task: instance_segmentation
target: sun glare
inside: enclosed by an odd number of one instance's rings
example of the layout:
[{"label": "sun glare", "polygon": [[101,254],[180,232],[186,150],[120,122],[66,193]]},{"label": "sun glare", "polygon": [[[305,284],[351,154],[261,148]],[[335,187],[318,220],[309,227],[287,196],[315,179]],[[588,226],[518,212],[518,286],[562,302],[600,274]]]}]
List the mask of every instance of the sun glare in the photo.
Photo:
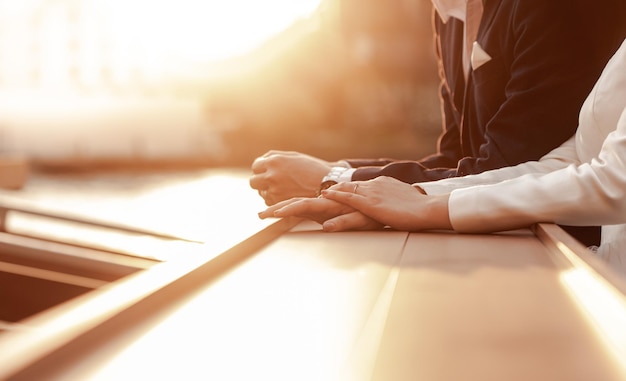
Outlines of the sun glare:
[{"label": "sun glare", "polygon": [[[192,151],[212,154],[219,151],[219,137],[215,139],[206,116],[206,94],[216,87],[206,78],[221,78],[234,72],[229,59],[246,55],[300,20],[307,26],[316,25],[316,13],[323,0],[18,0],[0,0],[0,124],[3,137],[10,135],[12,140],[3,139],[4,148],[29,155],[80,158],[170,155],[187,158]],[[252,67],[256,61],[241,58],[237,64],[244,62]]]},{"label": "sun glare", "polygon": [[129,84],[135,77],[150,82],[159,81],[164,75],[193,64],[218,61],[247,53],[271,37],[284,30],[299,19],[308,17],[319,7],[321,0],[269,0],[265,1],[243,0],[28,0],[21,1],[0,0],[0,54],[3,58],[0,64],[0,82],[10,86],[33,85],[56,88],[78,83],[85,86],[97,86],[107,80],[119,85]]},{"label": "sun glare", "polygon": [[[298,1],[280,0],[257,1],[251,0],[208,1],[204,0],[153,1],[149,0],[109,0],[102,3],[111,9],[112,16],[113,32],[119,45],[135,44],[145,56],[159,58],[171,64],[215,61],[243,54],[253,49],[269,38],[285,29],[298,19],[310,16],[319,5],[320,0],[302,0]],[[127,52],[133,54],[133,49]]]},{"label": "sun glare", "polygon": [[[164,41],[170,40],[172,49],[181,56],[193,60],[210,60],[219,59],[243,53],[255,47],[269,37],[283,30],[297,19],[308,16],[318,5],[319,0],[292,1],[279,0],[267,1],[242,0],[212,1],[188,0],[184,2],[177,2],[174,9],[161,9],[162,15],[157,19],[163,19],[170,15],[174,14],[173,29],[163,30],[158,20],[153,26],[155,30],[162,30]],[[151,3],[147,0],[143,0],[147,4]]]}]

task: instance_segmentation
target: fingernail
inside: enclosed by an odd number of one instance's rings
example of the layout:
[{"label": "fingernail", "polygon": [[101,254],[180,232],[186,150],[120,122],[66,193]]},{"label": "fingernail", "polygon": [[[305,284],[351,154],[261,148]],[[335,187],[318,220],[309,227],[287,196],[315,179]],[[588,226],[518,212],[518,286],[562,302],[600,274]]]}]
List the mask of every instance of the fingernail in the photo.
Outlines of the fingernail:
[{"label": "fingernail", "polygon": [[329,232],[335,231],[336,227],[335,223],[331,222],[325,222],[323,225],[323,230]]}]

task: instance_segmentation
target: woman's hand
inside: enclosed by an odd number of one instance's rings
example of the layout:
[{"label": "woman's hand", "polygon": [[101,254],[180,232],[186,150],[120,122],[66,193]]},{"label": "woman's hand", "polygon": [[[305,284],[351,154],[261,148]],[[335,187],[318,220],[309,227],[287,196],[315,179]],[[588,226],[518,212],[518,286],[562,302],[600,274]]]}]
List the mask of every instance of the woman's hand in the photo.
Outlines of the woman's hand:
[{"label": "woman's hand", "polygon": [[[315,221],[323,225],[324,231],[355,230],[372,230],[383,229],[383,225],[357,211],[351,207],[329,199],[321,197],[317,198],[295,198],[277,203],[259,214],[259,218],[297,216]],[[337,225],[341,229],[334,229]],[[327,221],[333,221],[328,224]]]},{"label": "woman's hand", "polygon": [[[336,201],[357,211],[381,224],[398,230],[413,231],[428,229],[452,229],[448,214],[448,195],[428,196],[422,193],[419,188],[389,177],[379,177],[372,180],[340,183],[322,192],[322,197],[326,199]],[[325,230],[337,231],[352,228],[352,220],[344,215],[327,220],[324,224]]]},{"label": "woman's hand", "polygon": [[348,182],[338,184],[322,192],[322,197],[314,198],[295,198],[281,202],[258,214],[262,218],[295,216],[310,219],[322,224],[325,231],[365,230],[382,229],[385,225],[397,230],[416,231],[427,229],[452,229],[448,214],[448,195],[428,196],[424,194],[417,188],[390,177],[380,177],[373,180]]}]

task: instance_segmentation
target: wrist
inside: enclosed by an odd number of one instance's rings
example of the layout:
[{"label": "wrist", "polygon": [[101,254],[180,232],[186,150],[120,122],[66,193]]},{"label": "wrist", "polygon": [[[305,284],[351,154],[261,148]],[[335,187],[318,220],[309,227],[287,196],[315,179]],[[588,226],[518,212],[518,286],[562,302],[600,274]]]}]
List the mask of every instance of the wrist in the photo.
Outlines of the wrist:
[{"label": "wrist", "polygon": [[429,223],[431,229],[436,229],[453,230],[449,215],[449,194],[428,196],[426,216],[428,216]]},{"label": "wrist", "polygon": [[318,191],[318,195],[322,192],[320,191],[327,189],[336,184],[343,182],[350,181],[352,174],[355,170],[341,166],[334,166],[330,170],[322,180]]}]

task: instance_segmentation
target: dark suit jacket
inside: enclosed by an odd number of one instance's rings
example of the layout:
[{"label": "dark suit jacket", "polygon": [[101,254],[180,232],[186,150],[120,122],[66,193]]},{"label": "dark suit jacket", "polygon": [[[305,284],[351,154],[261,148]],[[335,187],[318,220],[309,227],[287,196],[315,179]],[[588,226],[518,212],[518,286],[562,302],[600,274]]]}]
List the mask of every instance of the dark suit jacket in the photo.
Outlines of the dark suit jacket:
[{"label": "dark suit jacket", "polygon": [[444,123],[436,154],[417,161],[396,161],[389,159],[367,160],[347,160],[356,169],[353,180],[365,180],[380,176],[391,176],[410,183],[428,181],[476,173],[538,159],[573,135],[577,127],[578,112],[605,64],[619,46],[625,35],[626,19],[626,0],[484,0],[484,12],[477,38],[478,43],[493,59],[471,73],[466,84],[462,68],[463,24],[455,18],[444,24],[435,12],[434,19],[435,38],[441,81],[441,96]]}]

